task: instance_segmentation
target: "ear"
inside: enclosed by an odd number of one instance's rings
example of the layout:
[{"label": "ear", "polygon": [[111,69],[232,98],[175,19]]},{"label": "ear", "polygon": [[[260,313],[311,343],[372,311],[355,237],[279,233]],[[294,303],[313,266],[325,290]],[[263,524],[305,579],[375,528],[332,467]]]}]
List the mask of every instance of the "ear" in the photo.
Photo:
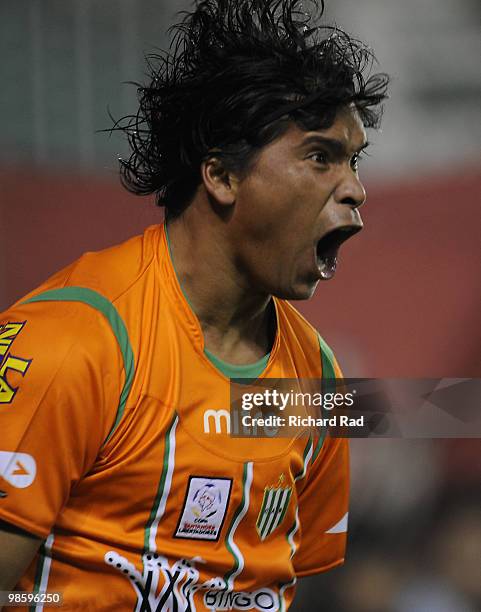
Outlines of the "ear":
[{"label": "ear", "polygon": [[212,157],[201,163],[201,175],[203,183],[207,191],[216,201],[219,205],[229,206],[235,203],[237,193],[238,179],[232,173],[228,172],[219,158]]}]

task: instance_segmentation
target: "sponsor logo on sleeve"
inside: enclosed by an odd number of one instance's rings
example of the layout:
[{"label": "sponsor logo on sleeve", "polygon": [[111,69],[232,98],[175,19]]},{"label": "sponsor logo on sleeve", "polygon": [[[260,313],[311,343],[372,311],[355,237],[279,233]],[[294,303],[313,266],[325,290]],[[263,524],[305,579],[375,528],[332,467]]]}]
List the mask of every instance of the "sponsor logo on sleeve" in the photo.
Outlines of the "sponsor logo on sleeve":
[{"label": "sponsor logo on sleeve", "polygon": [[30,454],[23,453],[0,451],[0,476],[15,488],[27,488],[32,484],[36,476],[36,461]]},{"label": "sponsor logo on sleeve", "polygon": [[32,360],[20,358],[11,354],[10,349],[12,344],[24,327],[25,322],[10,322],[0,326],[0,404],[10,404],[18,391],[18,387],[14,387],[8,382],[7,378],[8,372],[16,372],[24,376]]},{"label": "sponsor logo on sleeve", "polygon": [[182,511],[174,536],[180,538],[217,541],[223,526],[229,502],[232,484],[232,479],[226,478],[213,478],[190,475]]}]

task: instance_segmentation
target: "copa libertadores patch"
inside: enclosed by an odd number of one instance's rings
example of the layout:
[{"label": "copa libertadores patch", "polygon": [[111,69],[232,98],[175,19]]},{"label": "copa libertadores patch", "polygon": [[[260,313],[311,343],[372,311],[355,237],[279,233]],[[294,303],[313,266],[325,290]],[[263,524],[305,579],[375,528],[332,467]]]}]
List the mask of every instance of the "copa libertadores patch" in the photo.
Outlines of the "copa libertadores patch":
[{"label": "copa libertadores patch", "polygon": [[174,536],[180,538],[209,540],[217,541],[223,526],[228,507],[232,485],[232,479],[226,478],[212,478],[201,476],[190,476],[182,510]]}]

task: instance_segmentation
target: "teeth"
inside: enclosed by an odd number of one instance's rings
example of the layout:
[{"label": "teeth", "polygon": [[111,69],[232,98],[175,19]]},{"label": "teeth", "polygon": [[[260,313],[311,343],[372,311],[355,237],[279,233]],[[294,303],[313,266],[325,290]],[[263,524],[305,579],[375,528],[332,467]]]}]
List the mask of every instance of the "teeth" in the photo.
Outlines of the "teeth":
[{"label": "teeth", "polygon": [[330,271],[327,265],[323,260],[321,263],[320,270],[321,276],[326,279],[330,277]]},{"label": "teeth", "polygon": [[323,279],[329,279],[333,277],[335,273],[337,264],[337,256],[326,256],[319,259],[319,268],[320,274]]}]

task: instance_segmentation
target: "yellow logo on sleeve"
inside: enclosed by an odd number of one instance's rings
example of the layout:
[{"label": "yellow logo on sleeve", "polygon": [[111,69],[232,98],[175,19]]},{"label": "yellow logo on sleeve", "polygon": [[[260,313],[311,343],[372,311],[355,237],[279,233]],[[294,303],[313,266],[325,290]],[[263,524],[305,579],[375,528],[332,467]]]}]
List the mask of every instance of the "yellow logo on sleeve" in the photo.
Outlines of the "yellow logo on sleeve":
[{"label": "yellow logo on sleeve", "polygon": [[23,328],[26,322],[19,323],[15,322],[10,322],[0,326],[0,404],[4,404],[11,403],[19,387],[12,387],[7,380],[7,372],[12,371],[17,372],[23,376],[26,372],[32,360],[25,359],[14,356],[9,352],[12,344]]}]

